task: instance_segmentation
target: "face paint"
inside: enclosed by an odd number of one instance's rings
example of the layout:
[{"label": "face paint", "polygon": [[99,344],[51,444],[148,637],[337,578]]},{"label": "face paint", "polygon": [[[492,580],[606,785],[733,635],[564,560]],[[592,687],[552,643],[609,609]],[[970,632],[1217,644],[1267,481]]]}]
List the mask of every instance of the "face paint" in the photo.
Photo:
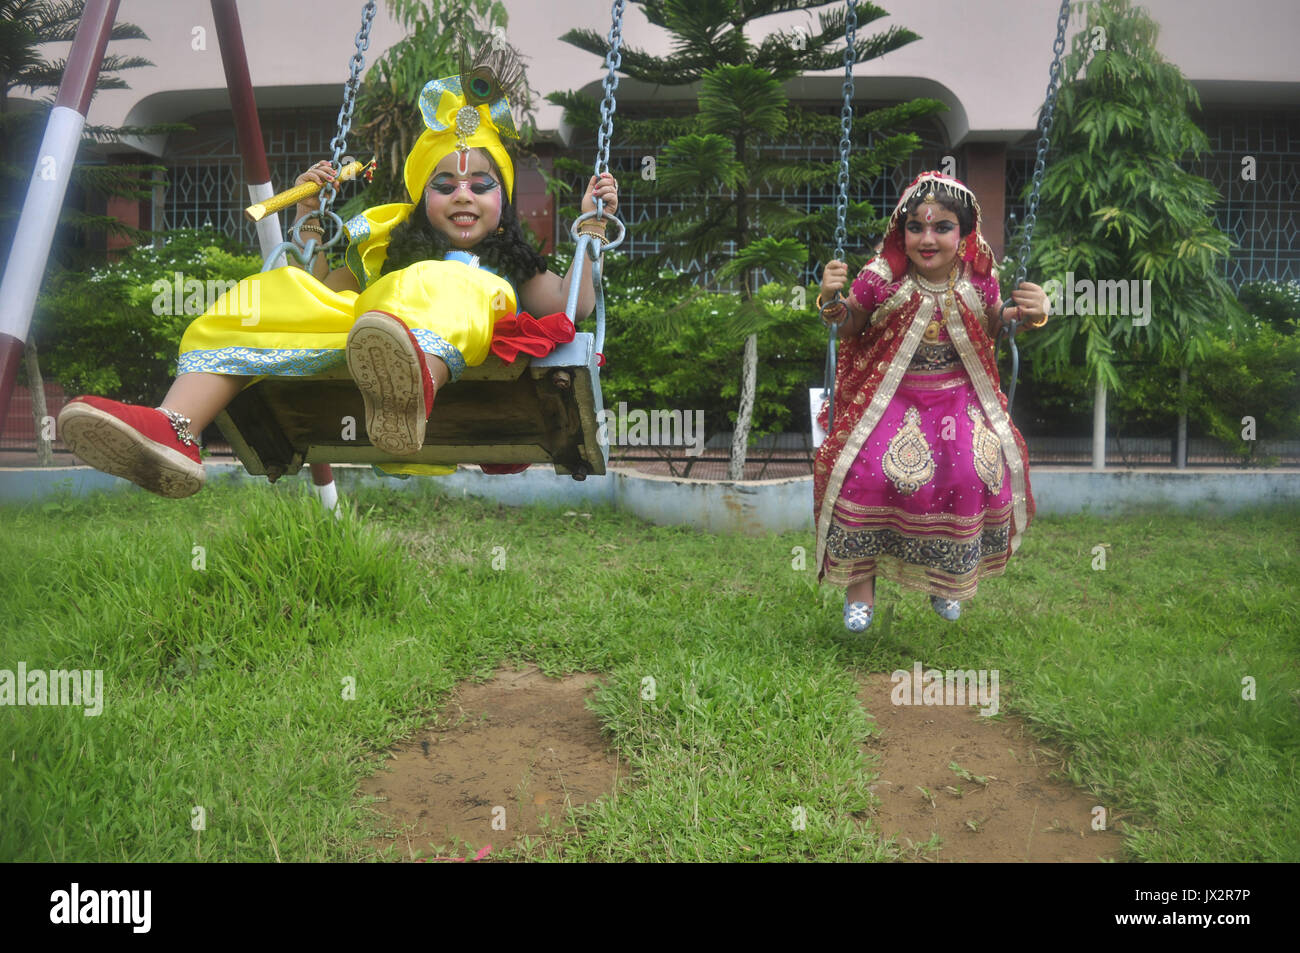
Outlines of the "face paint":
[{"label": "face paint", "polygon": [[905,251],[917,271],[928,280],[941,280],[947,276],[957,255],[957,250],[960,239],[960,228],[956,214],[936,204],[925,206],[925,213],[910,212],[904,225]]},{"label": "face paint", "polygon": [[[467,153],[453,152],[440,161],[425,191],[425,211],[432,226],[447,236],[455,247],[465,249],[474,247],[499,226],[504,200],[504,190],[493,173],[489,161],[480,150],[472,150]],[[468,174],[461,174],[460,167],[467,157],[469,168]]]}]

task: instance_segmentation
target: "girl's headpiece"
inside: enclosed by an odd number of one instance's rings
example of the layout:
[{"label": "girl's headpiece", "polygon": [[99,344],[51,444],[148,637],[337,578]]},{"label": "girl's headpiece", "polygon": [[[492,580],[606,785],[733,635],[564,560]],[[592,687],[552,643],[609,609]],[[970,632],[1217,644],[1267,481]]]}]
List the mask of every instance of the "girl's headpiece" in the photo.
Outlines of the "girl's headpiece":
[{"label": "girl's headpiece", "polygon": [[937,200],[941,196],[951,199],[972,210],[974,218],[972,230],[962,239],[958,247],[958,258],[972,265],[973,272],[979,275],[988,275],[994,266],[992,251],[982,236],[980,207],[973,192],[957,179],[937,171],[929,171],[921,174],[904,190],[891,217],[881,253],[889,265],[895,281],[906,273],[908,265],[903,231],[905,224],[905,210],[918,195],[924,196],[922,206],[928,213],[942,208]]}]

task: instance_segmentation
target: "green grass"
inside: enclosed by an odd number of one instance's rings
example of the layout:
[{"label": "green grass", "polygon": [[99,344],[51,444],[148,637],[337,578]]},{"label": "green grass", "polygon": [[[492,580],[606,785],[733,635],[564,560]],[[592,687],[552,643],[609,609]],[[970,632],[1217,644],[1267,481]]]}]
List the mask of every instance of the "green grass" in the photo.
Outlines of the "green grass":
[{"label": "green grass", "polygon": [[[616,794],[585,806],[507,856],[532,859],[881,860],[899,855],[869,828],[873,764],[859,751],[873,724],[855,701],[857,673],[926,666],[1000,670],[1002,711],[1022,714],[1065,759],[1065,772],[1127,821],[1129,856],[1143,860],[1300,860],[1296,772],[1300,733],[1300,649],[1294,601],[1300,589],[1300,510],[1270,509],[1224,519],[1155,512],[1118,519],[1039,519],[1004,577],[986,582],[955,625],[937,618],[922,595],[881,584],[875,626],[862,638],[842,631],[839,590],[815,587],[813,572],[792,569],[794,546],[812,549],[811,535],[721,539],[596,509],[589,518],[428,495],[361,493],[358,517],[335,522],[298,491],[214,487],[179,505],[134,492],[0,510],[0,667],[103,669],[104,713],[93,718],[72,707],[0,708],[0,860],[341,860],[374,857],[365,840],[381,821],[355,794],[380,752],[427,720],[457,680],[489,677],[502,663],[536,662],[546,673],[601,672],[605,683],[593,702],[609,740],[633,766],[635,779]],[[1109,543],[1106,571],[1091,569],[1096,544]],[[206,809],[206,830],[191,829],[193,807]],[[1255,678],[1256,699],[1242,700],[1243,677]],[[505,547],[505,568],[493,569],[494,547]],[[656,680],[653,700],[641,697],[645,677]],[[343,699],[346,678],[355,679],[355,700]]]}]

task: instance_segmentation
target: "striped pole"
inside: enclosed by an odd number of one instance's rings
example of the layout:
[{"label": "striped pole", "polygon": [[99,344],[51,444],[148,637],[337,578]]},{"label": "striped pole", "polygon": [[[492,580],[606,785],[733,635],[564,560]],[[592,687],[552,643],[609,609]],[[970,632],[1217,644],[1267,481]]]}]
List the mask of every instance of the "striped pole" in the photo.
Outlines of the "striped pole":
[{"label": "striped pole", "polygon": [[[249,195],[252,203],[269,199],[275,194],[266,157],[238,12],[235,0],[210,0],[247,181]],[[338,496],[330,464],[311,464],[310,468],[313,484],[322,503],[327,509],[336,510]],[[266,215],[256,225],[263,259],[282,241],[279,215]],[[282,256],[276,264],[281,266],[286,263]]]},{"label": "striped pole", "polygon": [[55,104],[50,113],[15,234],[15,240],[0,283],[0,421],[5,418],[39,290],[91,100],[120,0],[88,0],[74,39]]}]

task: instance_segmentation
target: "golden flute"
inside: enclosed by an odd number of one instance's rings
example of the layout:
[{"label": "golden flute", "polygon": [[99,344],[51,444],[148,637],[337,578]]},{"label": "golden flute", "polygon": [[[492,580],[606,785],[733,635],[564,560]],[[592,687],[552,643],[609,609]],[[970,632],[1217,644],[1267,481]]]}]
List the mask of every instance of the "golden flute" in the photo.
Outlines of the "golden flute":
[{"label": "golden flute", "polygon": [[[324,186],[309,182],[279,193],[268,199],[245,208],[245,215],[249,221],[256,223],[271,214],[319,193]],[[338,182],[348,181],[362,174],[369,182],[377,162],[372,158],[369,163],[353,160],[343,165],[339,172]]]}]

